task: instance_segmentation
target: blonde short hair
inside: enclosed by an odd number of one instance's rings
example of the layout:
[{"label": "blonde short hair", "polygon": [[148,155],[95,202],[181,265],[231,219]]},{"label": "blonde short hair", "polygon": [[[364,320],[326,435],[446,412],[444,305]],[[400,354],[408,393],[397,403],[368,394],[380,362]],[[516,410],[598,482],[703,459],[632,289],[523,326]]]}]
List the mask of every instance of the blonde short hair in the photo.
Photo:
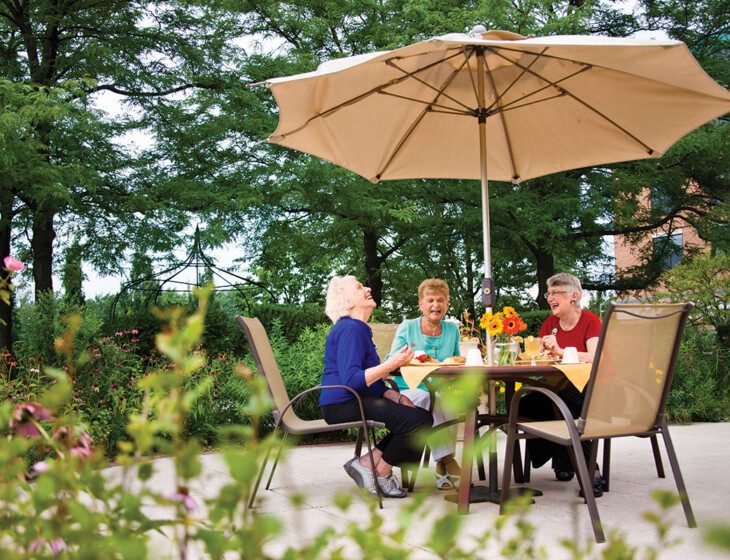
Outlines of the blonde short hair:
[{"label": "blonde short hair", "polygon": [[342,277],[334,276],[327,287],[325,313],[332,322],[336,323],[341,317],[348,316],[350,311],[347,299],[347,283],[358,280],[353,276],[347,275]]},{"label": "blonde short hair", "polygon": [[438,294],[443,294],[448,300],[449,296],[449,287],[447,283],[440,279],[433,278],[424,280],[418,287],[418,299],[421,300],[425,296],[426,292],[434,292]]},{"label": "blonde short hair", "polygon": [[578,298],[575,302],[576,306],[580,307],[580,301],[582,297],[582,288],[580,280],[575,276],[569,273],[561,272],[547,279],[547,288],[555,286],[565,286],[578,293]]}]

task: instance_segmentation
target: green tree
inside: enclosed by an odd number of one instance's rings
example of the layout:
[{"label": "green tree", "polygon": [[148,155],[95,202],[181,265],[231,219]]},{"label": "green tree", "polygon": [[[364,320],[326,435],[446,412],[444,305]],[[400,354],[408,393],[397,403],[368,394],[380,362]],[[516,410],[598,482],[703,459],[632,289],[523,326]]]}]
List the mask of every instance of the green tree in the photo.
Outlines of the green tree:
[{"label": "green tree", "polygon": [[717,255],[703,254],[668,271],[661,277],[664,281],[670,298],[675,301],[693,301],[695,305],[692,320],[698,324],[714,327],[719,339],[725,346],[730,347],[730,257],[726,254]]}]

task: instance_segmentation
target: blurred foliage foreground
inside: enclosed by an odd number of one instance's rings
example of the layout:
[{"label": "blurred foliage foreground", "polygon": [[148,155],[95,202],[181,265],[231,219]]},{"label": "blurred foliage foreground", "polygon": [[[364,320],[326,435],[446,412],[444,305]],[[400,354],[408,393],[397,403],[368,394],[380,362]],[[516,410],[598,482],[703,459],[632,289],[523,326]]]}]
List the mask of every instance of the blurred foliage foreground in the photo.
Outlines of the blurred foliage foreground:
[{"label": "blurred foliage foreground", "polygon": [[[250,421],[247,425],[230,425],[219,429],[218,436],[224,442],[221,453],[228,470],[228,482],[203,501],[192,496],[189,488],[203,485],[200,440],[190,437],[185,423],[214,384],[213,377],[196,377],[207,361],[199,349],[207,302],[204,291],[197,311],[187,318],[179,308],[166,312],[167,325],[155,340],[167,363],[133,382],[140,392],[140,408],[129,412],[125,437],[118,445],[116,474],[104,473],[105,457],[95,446],[75,411],[73,380],[79,371],[72,344],[82,322],[79,317],[66,318],[67,331],[56,341],[56,351],[66,359],[63,369],[47,369],[38,402],[13,403],[5,400],[0,412],[0,558],[62,558],[129,559],[159,557],[151,543],[157,531],[171,539],[167,554],[182,559],[202,550],[212,558],[269,558],[266,545],[284,531],[283,523],[272,515],[261,515],[245,507],[262,455],[275,440],[258,438],[258,423],[270,406],[263,383],[242,363],[234,369],[250,395],[242,412]],[[426,495],[416,494],[402,503],[392,529],[384,529],[373,498],[364,497],[371,513],[364,522],[350,521],[336,529],[326,527],[309,542],[286,550],[280,558],[409,558],[415,550],[404,541],[407,528],[426,515]],[[451,511],[423,531],[427,548],[441,557],[470,559],[489,548],[508,558],[546,558],[546,552],[534,543],[535,527],[526,519],[527,505],[521,501],[478,537],[460,537],[463,517]],[[657,532],[657,545],[638,549],[629,545],[618,533],[610,533],[607,546],[595,547],[566,539],[562,544],[573,558],[654,558],[674,542],[668,534],[667,514],[677,502],[676,496],[660,491],[653,496],[658,508],[644,517]],[[144,460],[157,452],[171,455],[175,475],[164,490],[150,486],[156,463]],[[710,541],[727,547],[728,528],[718,526],[707,533]],[[346,512],[358,498],[343,493],[335,498],[336,506]],[[291,500],[301,504],[301,495]]]}]

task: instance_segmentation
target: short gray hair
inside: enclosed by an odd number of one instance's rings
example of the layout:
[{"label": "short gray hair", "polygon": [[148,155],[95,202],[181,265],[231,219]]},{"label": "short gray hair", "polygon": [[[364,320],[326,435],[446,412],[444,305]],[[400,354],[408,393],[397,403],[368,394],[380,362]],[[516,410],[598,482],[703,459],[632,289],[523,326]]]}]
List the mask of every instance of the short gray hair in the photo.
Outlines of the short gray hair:
[{"label": "short gray hair", "polygon": [[325,313],[334,324],[342,317],[349,316],[349,307],[347,299],[346,289],[348,282],[357,281],[356,277],[349,275],[339,277],[334,276],[327,287]]},{"label": "short gray hair", "polygon": [[547,279],[547,287],[549,288],[555,286],[565,286],[579,294],[578,299],[575,303],[576,306],[580,307],[580,301],[582,297],[582,288],[580,280],[575,276],[569,273],[561,272]]}]

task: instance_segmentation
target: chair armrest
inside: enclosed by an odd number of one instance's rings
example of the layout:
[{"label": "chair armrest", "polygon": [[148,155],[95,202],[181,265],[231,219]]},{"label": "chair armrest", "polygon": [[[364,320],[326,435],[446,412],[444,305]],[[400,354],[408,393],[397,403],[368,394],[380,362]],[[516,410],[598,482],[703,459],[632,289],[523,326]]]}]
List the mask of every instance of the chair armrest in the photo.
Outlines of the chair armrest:
[{"label": "chair armrest", "polygon": [[510,404],[510,412],[508,421],[510,425],[516,423],[518,412],[518,401],[522,394],[533,392],[538,392],[549,398],[558,409],[565,421],[574,426],[572,414],[565,403],[557,394],[550,390],[541,387],[527,386],[523,386],[514,394]]},{"label": "chair armrest", "polygon": [[277,427],[283,420],[285,413],[307,394],[324,389],[337,388],[344,389],[352,393],[357,401],[359,406],[361,420],[363,424],[363,427],[367,427],[368,420],[365,418],[364,409],[361,396],[353,388],[343,385],[317,385],[317,386],[307,389],[294,396],[280,414],[280,418],[277,421]]}]

